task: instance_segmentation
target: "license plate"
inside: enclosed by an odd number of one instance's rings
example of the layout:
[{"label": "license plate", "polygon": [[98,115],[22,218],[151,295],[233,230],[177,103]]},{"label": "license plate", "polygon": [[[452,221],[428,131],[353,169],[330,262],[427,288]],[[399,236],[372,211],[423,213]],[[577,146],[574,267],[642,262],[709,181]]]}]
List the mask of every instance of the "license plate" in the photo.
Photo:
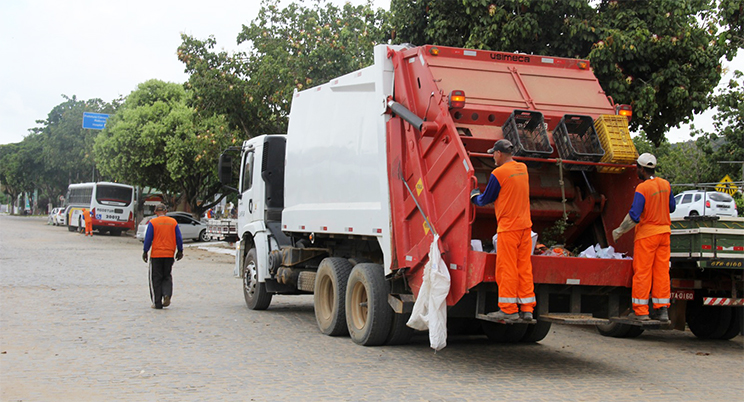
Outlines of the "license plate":
[{"label": "license plate", "polygon": [[694,298],[694,290],[677,290],[671,292],[671,297],[672,299],[681,300],[693,300]]}]

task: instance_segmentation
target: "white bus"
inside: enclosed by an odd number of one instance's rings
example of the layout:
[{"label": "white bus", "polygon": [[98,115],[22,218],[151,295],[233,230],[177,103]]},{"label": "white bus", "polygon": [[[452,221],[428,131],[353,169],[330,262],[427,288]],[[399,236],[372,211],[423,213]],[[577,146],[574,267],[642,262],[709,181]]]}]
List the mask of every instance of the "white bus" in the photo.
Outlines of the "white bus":
[{"label": "white bus", "polygon": [[137,195],[133,186],[117,183],[106,182],[69,184],[65,202],[68,230],[73,231],[84,228],[85,224],[82,214],[83,207],[93,212],[93,229],[101,233],[109,232],[113,235],[118,235],[127,230],[134,229],[134,211]]}]

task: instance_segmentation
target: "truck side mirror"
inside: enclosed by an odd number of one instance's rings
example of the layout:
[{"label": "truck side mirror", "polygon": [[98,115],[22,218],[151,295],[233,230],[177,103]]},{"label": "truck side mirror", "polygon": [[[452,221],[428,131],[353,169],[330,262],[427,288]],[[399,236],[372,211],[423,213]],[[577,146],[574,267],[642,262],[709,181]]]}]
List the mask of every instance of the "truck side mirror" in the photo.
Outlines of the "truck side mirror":
[{"label": "truck side mirror", "polygon": [[225,185],[229,185],[232,181],[232,155],[222,153],[220,157],[218,165],[218,177],[221,184]]}]

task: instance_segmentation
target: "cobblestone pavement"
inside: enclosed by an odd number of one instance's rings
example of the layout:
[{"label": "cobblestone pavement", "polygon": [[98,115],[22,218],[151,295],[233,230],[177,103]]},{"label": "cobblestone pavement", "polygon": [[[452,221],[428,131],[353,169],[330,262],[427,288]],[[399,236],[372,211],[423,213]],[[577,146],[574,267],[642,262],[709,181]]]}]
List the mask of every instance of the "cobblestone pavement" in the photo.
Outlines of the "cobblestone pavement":
[{"label": "cobblestone pavement", "polygon": [[276,296],[268,311],[252,311],[245,308],[239,279],[234,279],[232,257],[191,247],[174,267],[174,294],[172,307],[162,310],[150,309],[146,264],[141,261],[141,243],[130,237],[95,236],[88,238],[45,224],[46,219],[0,216],[0,400],[5,401],[288,401],[482,401],[511,400],[550,401],[706,400],[741,401],[744,394],[744,341],[741,336],[729,341],[700,341],[687,331],[648,331],[636,339],[603,338],[592,328],[554,325],[548,337],[538,344],[493,345],[483,337],[450,337],[447,348],[435,354],[429,347],[426,335],[416,336],[410,345],[395,347],[360,347],[345,337],[322,336],[316,327],[311,296]]}]

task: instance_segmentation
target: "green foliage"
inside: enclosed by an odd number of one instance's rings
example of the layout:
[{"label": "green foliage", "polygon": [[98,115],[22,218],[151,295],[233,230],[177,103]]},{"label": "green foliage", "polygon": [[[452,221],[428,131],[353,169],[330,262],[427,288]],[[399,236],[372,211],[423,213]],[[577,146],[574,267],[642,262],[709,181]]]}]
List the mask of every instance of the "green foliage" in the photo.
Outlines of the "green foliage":
[{"label": "green foliage", "polygon": [[63,95],[64,101],[52,109],[45,120],[38,120],[39,127],[31,129],[29,134],[20,143],[4,146],[5,152],[0,174],[6,193],[16,195],[24,191],[29,192],[40,189],[39,206],[48,202],[58,205],[58,197],[64,194],[69,182],[91,181],[95,173],[95,163],[92,153],[93,140],[99,131],[82,128],[83,112],[113,113],[118,103],[109,104],[97,98],[85,101]]},{"label": "green foliage", "polygon": [[[717,85],[721,76],[721,56],[733,57],[738,49],[731,37],[736,32],[741,33],[740,16],[724,6],[735,0],[720,0],[718,9],[707,0],[603,1],[575,0],[554,1],[534,0],[498,0],[494,1],[466,0],[442,2],[419,0],[392,0],[391,7],[396,43],[412,42],[417,45],[427,43],[453,46],[558,56],[588,58],[604,90],[618,103],[632,104],[635,112],[630,128],[643,130],[654,144],[660,145],[669,128],[689,121],[692,117],[708,108],[707,96]],[[730,25],[730,29],[719,34],[716,26],[724,18]]]},{"label": "green foliage", "polygon": [[[743,73],[735,70],[734,78],[730,80],[727,87],[719,94],[711,96],[711,103],[717,109],[713,120],[714,132],[705,134],[704,138],[711,146],[705,150],[711,153],[714,159],[718,161],[744,161],[744,87],[742,83]],[[717,173],[722,177],[728,173],[735,180],[744,180],[741,176],[741,165],[733,164],[720,164],[719,168]]]},{"label": "green foliage", "polygon": [[109,119],[106,128],[95,141],[95,152],[101,172],[125,183],[156,188],[168,194],[181,194],[182,200],[187,202],[195,213],[199,214],[208,208],[201,200],[211,200],[219,191],[221,187],[217,180],[215,161],[222,149],[236,142],[234,134],[228,128],[225,116],[214,115],[204,118],[196,114],[187,104],[190,95],[181,85],[154,80],[140,84],[127,98],[117,113]]},{"label": "green foliage", "polygon": [[557,1],[531,0],[510,0],[492,1],[470,0],[449,1],[393,0],[391,4],[391,24],[395,31],[395,43],[434,44],[461,47],[572,57],[586,56],[596,36],[595,29],[590,20],[594,12],[587,1],[579,0]]},{"label": "green foliage", "polygon": [[258,16],[250,25],[244,26],[237,39],[238,43],[250,45],[249,53],[238,52],[231,55],[224,52],[212,52],[216,44],[213,37],[203,42],[184,35],[178,54],[191,76],[186,88],[194,91],[193,106],[201,113],[227,115],[230,127],[239,127],[244,139],[258,134],[285,133],[292,92],[316,85],[371,64],[373,45],[388,40],[387,13],[382,10],[372,11],[371,3],[356,7],[348,3],[340,8],[330,3],[316,2],[310,7],[291,3],[285,8],[279,8],[275,3],[264,0]]},{"label": "green foliage", "polygon": [[181,35],[182,41],[177,53],[179,59],[186,65],[185,71],[190,74],[189,80],[184,86],[193,93],[189,103],[199,115],[208,117],[217,114],[225,115],[230,127],[239,129],[242,133],[238,138],[245,139],[263,132],[270,127],[255,123],[258,117],[255,112],[255,99],[251,94],[248,82],[247,67],[244,53],[240,52],[232,54],[223,51],[219,52],[213,52],[217,40],[210,36],[206,41],[201,41],[187,35]]}]

